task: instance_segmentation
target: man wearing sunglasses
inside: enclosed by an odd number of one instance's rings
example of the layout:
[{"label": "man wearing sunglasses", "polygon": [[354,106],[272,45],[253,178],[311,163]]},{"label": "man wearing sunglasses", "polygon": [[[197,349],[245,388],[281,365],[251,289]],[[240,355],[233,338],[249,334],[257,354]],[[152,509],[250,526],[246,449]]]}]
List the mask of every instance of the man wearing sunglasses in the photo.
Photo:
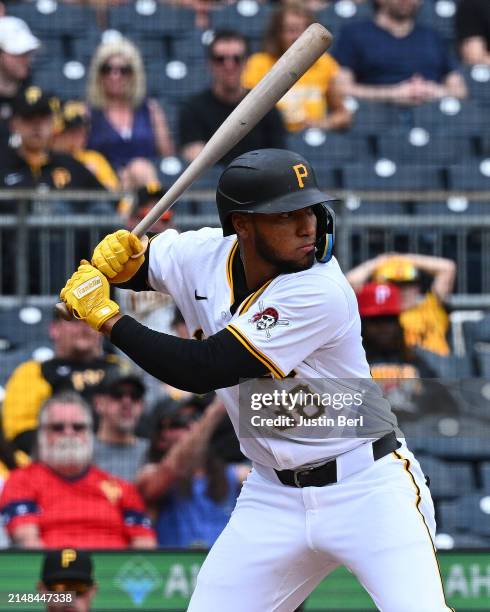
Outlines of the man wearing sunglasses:
[{"label": "man wearing sunglasses", "polygon": [[52,601],[46,605],[46,612],[90,612],[92,601],[96,593],[97,589],[93,574],[93,564],[90,555],[86,552],[69,548],[48,552],[44,558],[41,573],[41,580],[38,585],[38,592],[43,593],[59,593],[61,598],[63,593],[68,600],[64,603]]},{"label": "man wearing sunglasses", "polygon": [[134,486],[92,465],[94,439],[92,418],[90,406],[79,396],[71,391],[53,397],[45,403],[40,412],[38,439],[38,460],[23,468],[14,471],[5,484],[0,501],[0,509],[7,531],[15,545],[22,548],[59,548],[68,546],[95,549],[154,548],[155,537],[141,499]]},{"label": "man wearing sunglasses", "polygon": [[133,482],[137,471],[143,464],[149,441],[136,437],[135,430],[144,408],[144,401],[145,387],[141,378],[134,373],[121,370],[113,370],[107,377],[94,398],[94,403],[99,419],[99,424],[95,441],[94,463],[102,469],[127,481]]},{"label": "man wearing sunglasses", "polygon": [[[190,98],[183,106],[179,119],[179,138],[182,156],[189,161],[195,159],[210,138],[241,101],[248,92],[241,84],[241,77],[248,54],[248,46],[245,37],[236,31],[223,31],[217,32],[209,48],[208,55],[211,84],[210,88]],[[226,165],[238,155],[254,149],[265,148],[283,148],[285,144],[285,129],[278,111],[273,109],[233,148],[219,162]]]}]

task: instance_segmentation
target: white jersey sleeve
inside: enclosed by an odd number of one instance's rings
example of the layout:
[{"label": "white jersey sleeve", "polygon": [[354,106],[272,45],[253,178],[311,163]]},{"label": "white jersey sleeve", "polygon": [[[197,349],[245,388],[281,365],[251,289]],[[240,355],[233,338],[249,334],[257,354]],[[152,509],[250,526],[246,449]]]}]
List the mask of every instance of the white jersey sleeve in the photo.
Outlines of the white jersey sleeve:
[{"label": "white jersey sleeve", "polygon": [[212,240],[223,240],[222,229],[204,228],[197,231],[190,231],[179,234],[176,230],[170,229],[159,234],[151,239],[150,256],[148,278],[151,287],[156,291],[169,294],[173,296],[186,286],[186,281],[191,271],[199,262],[199,250],[203,243]]},{"label": "white jersey sleeve", "polygon": [[243,345],[270,370],[276,379],[286,377],[295,367],[321,348],[328,348],[335,345],[350,327],[357,316],[347,283],[339,282],[334,278],[330,278],[328,284],[324,275],[313,270],[281,277],[272,283],[253,306],[230,323],[227,327]]}]

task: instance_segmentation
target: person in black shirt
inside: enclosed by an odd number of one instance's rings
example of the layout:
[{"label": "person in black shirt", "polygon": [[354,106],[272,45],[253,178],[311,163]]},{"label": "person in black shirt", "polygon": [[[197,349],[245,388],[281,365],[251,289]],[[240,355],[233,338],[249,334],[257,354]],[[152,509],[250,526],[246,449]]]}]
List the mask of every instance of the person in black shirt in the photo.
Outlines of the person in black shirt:
[{"label": "person in black shirt", "polygon": [[0,186],[6,188],[20,187],[25,188],[33,188],[44,185],[52,189],[105,189],[102,185],[86,167],[69,155],[50,151],[55,125],[55,114],[60,105],[58,100],[45,94],[39,87],[30,86],[17,97],[14,104],[14,113],[10,125],[12,135],[18,142],[18,147],[8,146],[0,152]]},{"label": "person in black shirt", "polygon": [[465,63],[472,64],[485,64],[490,65],[490,4],[489,0],[460,0],[456,15],[455,23],[457,36],[461,58]]},{"label": "person in black shirt", "polygon": [[[184,104],[179,117],[179,138],[182,156],[189,161],[195,159],[210,138],[241,101],[248,91],[241,86],[241,76],[247,56],[247,41],[241,34],[231,31],[223,31],[217,33],[209,48],[209,62],[212,79],[211,88],[192,97]],[[220,160],[220,164],[227,164],[236,157],[248,151],[263,148],[285,148],[285,129],[278,111],[273,109],[227,154]]]}]

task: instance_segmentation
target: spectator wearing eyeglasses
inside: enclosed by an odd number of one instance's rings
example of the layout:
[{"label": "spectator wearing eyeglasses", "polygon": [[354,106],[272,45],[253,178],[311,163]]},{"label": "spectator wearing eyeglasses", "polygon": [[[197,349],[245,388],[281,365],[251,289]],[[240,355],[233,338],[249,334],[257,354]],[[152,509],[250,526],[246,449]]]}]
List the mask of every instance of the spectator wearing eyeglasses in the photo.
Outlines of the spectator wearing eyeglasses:
[{"label": "spectator wearing eyeglasses", "polygon": [[0,500],[0,508],[7,531],[15,546],[23,548],[57,548],[68,547],[93,549],[154,548],[155,537],[141,499],[133,485],[102,470],[92,464],[94,440],[92,415],[89,405],[77,394],[67,392],[51,398],[43,406],[40,413],[38,437],[38,459],[28,466],[13,471],[6,482]]},{"label": "spectator wearing eyeglasses", "polygon": [[69,548],[49,552],[44,556],[41,573],[41,579],[38,585],[38,592],[43,593],[68,593],[74,594],[74,599],[67,603],[52,602],[46,603],[46,612],[90,612],[92,602],[97,590],[97,585],[94,578],[93,562],[89,554],[85,551]]},{"label": "spectator wearing eyeglasses", "polygon": [[[96,50],[91,62],[88,77],[88,100],[91,116],[91,125],[87,147],[103,154],[115,170],[119,172],[124,187],[124,174],[128,169],[128,165],[135,162],[144,166],[145,160],[173,154],[174,148],[163,109],[156,100],[146,97],[146,77],[141,55],[136,46],[126,39],[122,38],[117,41],[102,43]],[[143,186],[146,182],[143,178],[137,183]]]},{"label": "spectator wearing eyeglasses", "polygon": [[[218,128],[238,105],[247,93],[247,89],[240,83],[247,56],[247,42],[243,35],[233,31],[219,31],[209,47],[209,65],[212,83],[210,88],[192,97],[183,105],[179,118],[179,131],[180,151],[183,157],[189,161],[195,159]],[[234,147],[218,163],[227,164],[237,156],[247,151],[262,148],[285,148],[285,130],[279,113],[274,108]]]},{"label": "spectator wearing eyeglasses", "polygon": [[99,423],[95,441],[94,456],[94,463],[100,468],[127,481],[134,481],[137,470],[143,465],[148,446],[148,441],[137,437],[135,433],[136,427],[144,409],[145,386],[142,380],[136,373],[115,370],[105,378],[103,384],[95,396],[93,401],[99,418]]}]

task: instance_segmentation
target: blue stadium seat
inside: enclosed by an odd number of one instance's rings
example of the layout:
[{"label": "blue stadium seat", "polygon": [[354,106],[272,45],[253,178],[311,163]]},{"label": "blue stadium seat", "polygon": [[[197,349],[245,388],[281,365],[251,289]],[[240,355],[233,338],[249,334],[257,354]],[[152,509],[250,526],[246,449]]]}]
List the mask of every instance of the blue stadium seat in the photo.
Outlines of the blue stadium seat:
[{"label": "blue stadium seat", "polygon": [[369,136],[376,136],[380,134],[384,134],[399,128],[404,125],[408,125],[411,120],[412,116],[410,112],[398,109],[395,105],[380,103],[376,103],[354,100],[353,109],[353,122],[349,131],[352,135],[359,134]]},{"label": "blue stadium seat", "polygon": [[424,128],[430,132],[442,132],[451,138],[457,135],[480,136],[490,130],[489,123],[486,119],[485,111],[476,100],[458,100],[445,98],[445,99],[430,103],[424,104],[413,109],[413,127],[419,127]]},{"label": "blue stadium seat", "polygon": [[490,314],[486,314],[481,320],[475,321],[463,321],[463,334],[464,332],[466,350],[470,352],[477,342],[490,342]]},{"label": "blue stadium seat", "polygon": [[452,462],[445,462],[439,459],[426,455],[417,454],[417,458],[425,475],[429,477],[432,496],[436,499],[449,499],[457,497],[461,495],[470,493],[475,491],[475,485],[472,465],[468,463]]},{"label": "blue stadium seat", "polygon": [[444,202],[421,202],[415,203],[414,211],[416,215],[433,216],[453,216],[455,217],[463,215],[480,215],[488,213],[488,205],[483,202],[470,202],[463,198],[455,196]]},{"label": "blue stadium seat", "polygon": [[490,400],[488,396],[488,379],[482,378],[472,378],[462,377],[447,382],[450,389],[451,395],[458,405],[461,415],[467,415],[481,419],[490,424]]},{"label": "blue stadium seat", "polygon": [[466,190],[471,191],[490,190],[490,159],[485,160],[476,160],[471,163],[465,163],[449,167],[448,172],[449,188],[456,190]]},{"label": "blue stadium seat", "polygon": [[451,548],[458,549],[487,549],[490,545],[490,538],[482,537],[474,534],[464,533],[453,531],[449,534],[450,538],[451,546],[447,546],[447,539],[445,536],[445,532],[438,529],[438,534],[441,534],[441,537],[436,537],[435,545],[440,550]]},{"label": "blue stadium seat", "polygon": [[159,61],[146,63],[148,94],[159,98],[166,98],[174,103],[178,103],[208,87],[210,78],[207,66],[196,63],[187,63],[175,60],[163,64]]},{"label": "blue stadium seat", "polygon": [[368,146],[366,140],[361,138],[342,133],[328,132],[317,129],[309,129],[304,131],[288,135],[287,148],[301,154],[312,163],[324,163],[336,167],[346,162],[352,162],[369,159],[369,155]]},{"label": "blue stadium seat", "polygon": [[457,4],[456,0],[450,0],[444,3],[436,2],[432,0],[427,0],[421,4],[417,18],[417,22],[421,24],[432,28],[438,31],[449,42],[453,41],[456,35],[454,25],[454,16]]},{"label": "blue stadium seat", "polygon": [[211,28],[215,31],[224,29],[229,30],[237,30],[245,36],[249,38],[257,39],[262,37],[267,26],[272,9],[270,5],[257,2],[254,3],[250,2],[246,7],[244,3],[238,3],[222,8],[211,11]]},{"label": "blue stadium seat", "polygon": [[[488,135],[482,135],[479,142],[480,146],[480,153],[483,157],[488,158],[490,158],[490,134],[486,134]],[[488,120],[487,122],[487,128],[488,126]]]},{"label": "blue stadium seat", "polygon": [[372,9],[369,3],[358,4],[352,1],[341,0],[336,2],[317,12],[316,17],[317,21],[323,25],[336,36],[344,25],[352,22],[370,18],[373,13]]},{"label": "blue stadium seat", "polygon": [[[394,191],[406,189],[413,189],[417,190],[426,189],[439,189],[443,187],[440,167],[413,165],[399,165],[394,168],[384,163],[380,167],[379,162],[366,164],[345,164],[342,170],[344,188],[356,190],[385,190]],[[376,169],[383,174],[390,174],[387,176],[381,176],[376,173]]]},{"label": "blue stadium seat", "polygon": [[[62,99],[75,98],[84,98],[86,89],[86,69],[82,64],[77,62],[77,69],[74,74],[66,69],[70,63],[61,63],[53,60],[50,65],[43,66],[36,70],[33,76],[33,84],[37,85],[46,91],[56,95]],[[70,78],[66,75],[78,76],[81,78]]]},{"label": "blue stadium seat", "polygon": [[172,156],[155,160],[155,164],[158,172],[158,177],[163,186],[168,189],[177,179],[182,173],[188,165],[186,161],[180,158]]},{"label": "blue stadium seat", "polygon": [[442,523],[450,525],[461,531],[465,531],[486,537],[490,537],[490,497],[476,493],[461,498],[453,502],[441,504],[441,515]]},{"label": "blue stadium seat", "polygon": [[486,493],[490,494],[490,463],[484,463],[480,465],[480,473],[482,485],[482,490]]},{"label": "blue stadium seat", "polygon": [[186,33],[183,37],[172,41],[170,58],[187,62],[197,61],[201,63],[205,62],[207,59],[207,46],[203,41],[203,33],[197,30],[194,30]]},{"label": "blue stadium seat", "polygon": [[54,57],[60,60],[67,59],[67,52],[65,42],[62,38],[43,38],[41,47],[35,52],[33,59],[33,73],[40,67],[52,62]]},{"label": "blue stadium seat", "polygon": [[490,105],[490,66],[482,65],[477,65],[475,66],[468,66],[461,69],[465,78],[465,80],[469,90],[469,98],[477,101],[485,105]]},{"label": "blue stadium seat", "polygon": [[[472,151],[468,138],[452,136],[437,135],[426,131],[409,130],[378,137],[378,156],[403,163],[444,165],[457,162],[461,158],[468,159]],[[421,135],[421,141],[416,137]]]},{"label": "blue stadium seat", "polygon": [[54,2],[53,5],[54,10],[49,12],[41,12],[39,8],[45,6],[41,3],[29,2],[10,3],[8,13],[10,15],[18,17],[26,21],[34,32],[42,38],[49,37],[51,38],[63,36],[80,36],[95,26],[96,18],[94,9],[77,4],[69,4],[61,2]]},{"label": "blue stadium seat", "polygon": [[110,8],[108,14],[108,27],[119,31],[126,34],[142,34],[146,36],[174,38],[178,38],[188,32],[194,30],[194,11],[187,9],[163,4],[155,3],[151,10],[145,14],[137,9],[142,6],[136,2]]},{"label": "blue stadium seat", "polygon": [[[479,372],[481,376],[490,381],[490,344],[486,344],[480,343],[475,349]],[[488,406],[489,419],[490,417],[490,400],[486,400],[488,401]]]},{"label": "blue stadium seat", "polygon": [[454,355],[444,356],[416,347],[415,351],[418,357],[422,359],[436,374],[436,376],[445,379],[457,379],[472,376],[471,361],[466,357],[461,357]]}]

